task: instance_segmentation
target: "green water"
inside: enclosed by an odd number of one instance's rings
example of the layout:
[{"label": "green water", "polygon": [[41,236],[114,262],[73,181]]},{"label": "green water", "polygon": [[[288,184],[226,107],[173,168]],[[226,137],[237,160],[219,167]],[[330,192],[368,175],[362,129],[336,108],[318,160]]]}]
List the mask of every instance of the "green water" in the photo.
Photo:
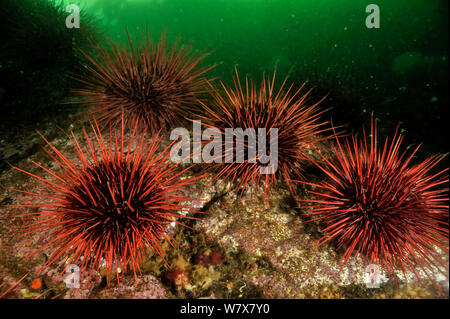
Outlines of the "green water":
[{"label": "green water", "polygon": [[[331,0],[164,0],[90,0],[78,2],[82,9],[98,18],[100,27],[114,39],[126,37],[124,31],[127,27],[134,36],[147,27],[156,35],[166,29],[169,39],[175,39],[180,33],[183,42],[193,44],[196,49],[215,52],[206,62],[219,64],[211,75],[218,75],[224,82],[229,82],[235,66],[244,74],[258,80],[265,73],[271,73],[276,66],[281,77],[290,74],[292,82],[300,83],[309,79],[313,84],[320,83],[323,87],[318,92],[326,94],[328,85],[335,90],[342,89],[349,97],[339,97],[337,102],[332,99],[327,106],[334,107],[330,114],[340,124],[347,121],[357,127],[360,121],[353,121],[359,116],[373,112],[385,125],[381,127],[389,135],[400,121],[405,133],[409,132],[409,141],[413,143],[427,142],[431,151],[447,152],[446,142],[442,135],[441,129],[448,119],[447,105],[448,101],[448,1],[415,0],[375,1],[380,9],[380,29],[368,29],[365,24],[366,15],[365,8],[370,2],[362,0],[335,1]],[[347,104],[359,104],[350,106],[348,110],[343,110]]]},{"label": "green water", "polygon": [[[280,71],[287,73],[291,68],[304,71],[317,70],[322,72],[331,69],[341,72],[348,72],[364,79],[377,76],[371,72],[361,72],[376,69],[380,73],[396,71],[393,65],[395,58],[407,52],[418,52],[423,59],[409,62],[415,65],[423,63],[435,63],[445,67],[448,62],[448,39],[446,1],[427,0],[417,1],[404,0],[390,1],[377,1],[380,11],[381,22],[380,29],[368,29],[365,25],[365,6],[371,2],[362,0],[330,1],[318,0],[166,0],[91,0],[78,2],[83,9],[99,18],[102,26],[112,37],[123,36],[126,26],[135,35],[147,26],[156,35],[166,28],[172,40],[180,33],[185,42],[191,41],[197,49],[215,51],[213,59],[221,65],[216,72],[226,78],[235,64],[243,71],[256,75],[272,69],[277,62]],[[402,70],[409,69],[407,64]]]},{"label": "green water", "polygon": [[[347,124],[348,131],[358,131],[373,113],[380,121],[381,135],[392,135],[399,122],[409,144],[424,143],[422,155],[448,152],[445,130],[448,120],[448,0],[376,0],[380,9],[380,28],[367,28],[365,22],[367,15],[365,7],[373,1],[363,0],[99,0],[64,0],[62,4],[77,3],[86,16],[81,16],[81,29],[70,31],[83,34],[83,30],[90,30],[90,16],[96,20],[96,28],[103,33],[99,40],[103,44],[109,35],[114,41],[126,41],[125,28],[136,38],[146,27],[157,37],[165,29],[171,42],[180,34],[182,43],[191,43],[196,50],[213,53],[204,63],[218,65],[210,74],[230,84],[235,66],[243,74],[259,82],[263,74],[270,74],[277,68],[279,82],[287,75],[298,85],[309,80],[308,86],[315,88],[311,94],[318,99],[327,96],[323,104],[329,110],[325,116],[332,119],[334,124]],[[13,65],[9,68],[0,68],[8,76],[14,73],[16,83],[23,84],[19,89],[10,79],[0,83],[0,97],[8,100],[9,105],[1,117],[17,119],[18,107],[25,106],[36,109],[36,96],[40,105],[56,105],[61,100],[70,98],[68,91],[72,84],[57,85],[67,80],[61,78],[66,71],[64,65],[75,60],[60,58],[71,53],[70,36],[63,22],[33,17],[25,24],[19,21],[26,18],[16,13],[18,17],[9,23],[15,25],[3,33],[8,39],[0,56],[6,56],[1,65]],[[43,62],[28,66],[28,61],[39,57]],[[45,24],[55,24],[49,30],[53,37],[48,36]],[[28,119],[34,121],[34,113],[29,113]],[[63,47],[59,45],[62,40],[66,41]],[[58,4],[61,0],[48,0]]]}]

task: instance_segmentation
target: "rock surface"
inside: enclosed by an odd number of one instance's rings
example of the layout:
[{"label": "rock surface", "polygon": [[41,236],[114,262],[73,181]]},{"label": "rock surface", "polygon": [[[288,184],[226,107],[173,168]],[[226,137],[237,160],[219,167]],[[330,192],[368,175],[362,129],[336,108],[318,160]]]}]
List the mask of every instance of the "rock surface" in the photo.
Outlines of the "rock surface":
[{"label": "rock surface", "polygon": [[[181,246],[172,248],[167,242],[161,244],[167,253],[167,266],[159,256],[154,256],[151,252],[141,268],[142,273],[137,275],[137,282],[132,274],[126,273],[119,286],[113,281],[108,288],[102,275],[95,276],[88,282],[83,280],[79,289],[67,288],[62,279],[66,260],[61,260],[47,268],[41,269],[51,252],[50,246],[22,262],[22,260],[47,242],[46,234],[24,234],[27,225],[31,222],[30,218],[20,217],[21,213],[30,213],[32,209],[6,206],[33,200],[29,195],[14,192],[10,189],[25,189],[30,192],[39,192],[43,189],[37,181],[13,169],[7,169],[0,176],[0,284],[0,294],[27,273],[28,277],[4,297],[9,298],[192,298],[448,298],[448,276],[438,275],[434,278],[423,279],[420,285],[410,273],[400,278],[398,286],[384,277],[379,289],[366,288],[366,262],[353,257],[341,270],[341,253],[331,242],[316,248],[315,242],[320,236],[318,224],[308,222],[303,211],[295,209],[296,204],[289,192],[282,188],[276,190],[264,201],[263,190],[258,190],[238,196],[229,184],[213,182],[212,176],[206,177],[185,192],[193,199],[190,204],[205,211],[200,220],[191,220],[188,224],[192,229],[177,226],[173,235]],[[43,173],[30,162],[35,160],[48,168],[58,170],[58,165],[40,150],[17,164],[17,166],[37,174]],[[71,154],[72,146],[65,137],[53,140],[52,144],[65,154]],[[39,277],[44,284],[37,292],[32,289],[32,281]],[[200,169],[192,169],[184,175],[198,174]],[[308,195],[299,187],[299,197]],[[443,258],[448,262],[448,255],[443,254]]]}]

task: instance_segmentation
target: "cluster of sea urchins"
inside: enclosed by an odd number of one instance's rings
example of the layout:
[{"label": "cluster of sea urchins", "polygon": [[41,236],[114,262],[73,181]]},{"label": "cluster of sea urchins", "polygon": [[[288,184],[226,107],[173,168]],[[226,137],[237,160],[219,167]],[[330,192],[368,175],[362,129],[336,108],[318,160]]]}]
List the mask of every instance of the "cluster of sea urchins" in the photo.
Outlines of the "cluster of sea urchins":
[{"label": "cluster of sea urchins", "polygon": [[23,213],[23,217],[38,218],[24,229],[24,235],[40,232],[47,238],[47,243],[25,258],[28,258],[50,246],[53,252],[41,268],[45,268],[61,258],[67,260],[63,273],[70,263],[79,266],[82,274],[87,272],[90,276],[101,268],[105,268],[108,285],[111,277],[115,273],[119,284],[119,268],[123,273],[131,269],[137,279],[136,274],[140,272],[140,263],[148,248],[163,258],[165,253],[159,242],[163,240],[176,243],[170,231],[175,223],[185,225],[178,219],[185,218],[197,218],[186,214],[194,211],[185,203],[191,199],[183,195],[183,188],[200,177],[180,179],[179,177],[187,168],[180,170],[176,164],[171,164],[168,157],[170,145],[159,153],[160,139],[156,135],[150,144],[147,140],[145,131],[136,136],[138,121],[128,138],[122,129],[110,129],[109,134],[102,135],[96,121],[93,120],[91,137],[83,127],[85,141],[81,144],[74,135],[70,138],[75,150],[75,158],[65,156],[46,140],[52,152],[45,150],[60,167],[59,172],[32,162],[49,174],[49,178],[43,178],[31,173],[18,169],[33,177],[49,190],[49,194],[18,190],[39,200],[14,205],[21,207],[35,207],[41,209],[38,213]]},{"label": "cluster of sea urchins", "polygon": [[[87,74],[74,76],[84,85],[75,91],[82,102],[92,106],[91,114],[93,121],[91,138],[84,129],[85,142],[80,144],[73,134],[72,140],[77,160],[73,161],[47,142],[56,155],[47,152],[61,168],[61,172],[50,170],[39,164],[35,163],[49,175],[48,179],[17,169],[32,176],[49,189],[51,194],[40,194],[27,191],[19,191],[38,199],[16,206],[41,208],[40,212],[23,214],[36,220],[27,229],[24,235],[42,231],[49,238],[47,243],[27,258],[50,246],[54,251],[41,269],[64,257],[68,264],[78,264],[82,273],[88,272],[90,276],[101,268],[105,268],[108,285],[111,275],[115,273],[119,282],[119,269],[123,274],[130,269],[136,274],[139,270],[139,265],[148,247],[164,259],[164,252],[159,242],[165,240],[175,242],[170,231],[175,223],[185,225],[178,220],[187,217],[190,208],[182,203],[190,199],[181,195],[185,187],[199,177],[182,179],[180,175],[185,172],[169,162],[169,147],[159,152],[160,141],[158,132],[167,130],[183,120],[196,105],[200,95],[206,88],[204,74],[213,67],[200,67],[199,63],[208,55],[191,54],[189,47],[179,47],[176,42],[168,49],[164,32],[156,45],[148,32],[143,35],[137,48],[128,33],[129,49],[122,45],[110,42],[111,49],[98,48],[93,56],[82,52],[90,64],[87,68]],[[103,137],[98,122],[110,128],[108,141]],[[125,130],[132,132],[127,141]],[[154,138],[145,140],[146,132]]]},{"label": "cluster of sea urchins", "polygon": [[315,187],[310,192],[315,198],[302,201],[313,216],[324,224],[323,237],[318,240],[319,245],[332,240],[345,250],[342,258],[344,265],[352,254],[359,255],[372,264],[382,265],[389,275],[395,275],[397,268],[405,273],[409,269],[414,272],[418,279],[422,276],[415,269],[421,269],[428,275],[436,271],[445,273],[449,266],[442,263],[438,249],[448,253],[448,238],[449,234],[448,223],[449,214],[448,207],[448,189],[441,188],[448,183],[447,168],[431,174],[432,170],[444,156],[433,156],[418,164],[410,164],[419,146],[409,154],[401,149],[402,136],[396,133],[390,142],[386,139],[382,149],[377,144],[377,128],[372,119],[369,146],[365,132],[361,141],[356,137],[336,138],[336,142],[332,149],[334,159],[328,159],[322,155],[323,163],[312,160],[326,175],[325,179],[318,183],[301,182]]},{"label": "cluster of sea urchins", "polygon": [[135,46],[127,30],[129,49],[121,44],[116,44],[109,40],[111,49],[97,48],[94,57],[82,52],[90,63],[87,67],[87,75],[79,75],[74,77],[84,86],[73,91],[80,97],[80,102],[92,106],[91,114],[101,122],[107,123],[120,124],[122,113],[124,114],[125,126],[129,127],[137,120],[142,121],[148,130],[153,133],[172,128],[183,121],[197,106],[199,97],[206,87],[205,73],[215,66],[205,67],[198,66],[208,54],[192,53],[189,46],[178,46],[178,40],[167,50],[166,32],[161,34],[160,41],[156,44],[148,32],[142,34],[140,43]]},{"label": "cluster of sea urchins", "polygon": [[[294,179],[313,186],[311,193],[317,198],[304,200],[317,218],[327,225],[320,243],[335,239],[340,247],[345,247],[344,264],[353,253],[364,255],[370,262],[385,265],[391,273],[395,268],[415,270],[415,263],[425,270],[439,264],[436,247],[448,252],[448,199],[445,191],[439,188],[448,181],[444,171],[429,175],[441,157],[433,156],[420,164],[410,165],[415,152],[408,156],[400,151],[402,136],[395,135],[391,144],[386,140],[383,149],[378,149],[376,128],[372,127],[369,147],[365,135],[363,140],[336,137],[333,159],[328,159],[319,152],[323,160],[312,159],[309,153],[320,148],[321,142],[330,137],[328,123],[320,120],[323,111],[319,101],[309,103],[308,92],[301,93],[304,85],[294,90],[294,84],[287,85],[287,78],[275,89],[275,72],[272,79],[263,78],[259,87],[247,78],[243,86],[236,70],[233,88],[221,83],[221,88],[216,88],[202,76],[211,68],[198,68],[203,56],[189,55],[190,51],[175,44],[167,52],[165,36],[157,44],[146,34],[137,48],[128,36],[130,49],[111,43],[111,50],[97,49],[97,57],[85,56],[92,63],[88,68],[88,76],[78,78],[86,86],[76,91],[83,101],[94,106],[92,113],[94,117],[91,136],[83,129],[86,141],[82,144],[73,136],[76,160],[67,157],[47,142],[55,155],[48,153],[61,168],[60,173],[35,163],[49,175],[48,179],[27,172],[50,190],[51,195],[20,191],[40,200],[17,206],[41,208],[40,212],[23,214],[38,220],[29,225],[26,234],[42,232],[49,238],[47,243],[33,254],[49,247],[54,247],[53,253],[42,267],[48,266],[64,256],[68,264],[75,263],[91,274],[105,266],[108,284],[113,273],[119,278],[119,267],[124,273],[131,268],[136,277],[146,247],[150,247],[154,253],[165,256],[159,240],[175,241],[168,230],[182,218],[195,218],[184,214],[189,208],[181,203],[189,199],[181,194],[182,188],[197,178],[181,179],[178,165],[170,165],[168,147],[161,153],[157,152],[160,143],[157,132],[173,127],[177,123],[191,116],[193,108],[200,106],[204,109],[198,116],[207,127],[219,129],[223,135],[226,129],[266,128],[265,141],[255,137],[256,145],[244,140],[244,162],[236,162],[237,144],[218,156],[211,167],[216,169],[216,178],[224,178],[237,183],[239,190],[264,185],[264,191],[284,181],[295,194]],[[258,143],[266,143],[266,151],[271,141],[271,129],[277,129],[277,168],[267,174],[261,174],[262,163]],[[302,170],[306,162],[312,162],[325,172],[328,179],[316,184],[304,181]],[[105,138],[96,122],[109,123],[110,131]],[[199,93],[210,92],[210,101],[199,100]],[[150,142],[146,141],[145,131],[156,137]],[[132,131],[127,141],[124,129]],[[231,162],[226,162],[227,152],[231,152]]]}]

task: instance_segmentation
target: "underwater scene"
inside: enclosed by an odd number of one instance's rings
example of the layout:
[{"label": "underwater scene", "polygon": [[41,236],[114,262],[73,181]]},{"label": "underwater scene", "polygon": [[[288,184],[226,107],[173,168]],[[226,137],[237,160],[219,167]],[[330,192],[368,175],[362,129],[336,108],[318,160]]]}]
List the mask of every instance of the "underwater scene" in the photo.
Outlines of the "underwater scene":
[{"label": "underwater scene", "polygon": [[449,299],[449,208],[448,187],[449,55],[448,0],[77,0],[2,0],[0,38],[0,299]]}]

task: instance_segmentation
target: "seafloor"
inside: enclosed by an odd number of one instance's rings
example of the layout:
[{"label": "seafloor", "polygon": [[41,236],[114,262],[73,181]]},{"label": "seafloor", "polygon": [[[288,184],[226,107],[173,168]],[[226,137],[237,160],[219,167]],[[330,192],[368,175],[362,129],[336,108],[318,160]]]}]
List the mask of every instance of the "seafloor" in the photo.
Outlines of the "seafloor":
[{"label": "seafloor", "polygon": [[[168,255],[167,261],[173,269],[168,268],[160,257],[149,252],[149,257],[143,264],[136,281],[132,274],[126,274],[119,287],[114,281],[108,288],[102,271],[88,282],[82,281],[80,289],[70,289],[58,278],[66,261],[62,260],[39,273],[39,269],[52,252],[46,249],[31,258],[20,262],[26,256],[47,242],[46,234],[21,236],[30,220],[17,216],[31,209],[7,207],[7,205],[27,201],[27,195],[17,193],[11,189],[22,189],[31,192],[42,191],[42,186],[34,179],[8,166],[0,172],[0,281],[0,294],[28,273],[27,277],[3,298],[242,298],[449,298],[448,274],[421,278],[420,282],[411,274],[400,276],[398,284],[386,277],[379,288],[367,288],[365,284],[366,262],[353,257],[342,270],[340,260],[342,254],[331,242],[315,249],[314,242],[320,237],[318,225],[306,222],[303,212],[295,208],[295,200],[287,189],[281,188],[273,191],[265,202],[262,190],[245,193],[241,198],[227,183],[212,182],[212,177],[202,179],[189,189],[188,196],[198,199],[190,204],[202,208],[206,213],[201,220],[189,221],[191,229],[178,227],[174,237],[181,245],[174,248],[165,241],[162,245]],[[65,116],[58,127],[54,121],[45,120],[30,127],[23,127],[20,134],[15,133],[7,142],[3,139],[0,153],[2,160],[34,173],[43,174],[31,161],[36,161],[45,167],[58,170],[57,164],[39,147],[45,144],[35,131],[37,126],[42,134],[50,138],[50,142],[70,158],[73,150],[64,128],[70,128],[82,140],[80,126],[73,116]],[[297,195],[304,199],[308,194],[300,187]],[[37,289],[31,282],[39,278],[43,284]],[[197,169],[188,171],[187,175],[199,173]],[[448,263],[448,254],[441,257]]]}]

